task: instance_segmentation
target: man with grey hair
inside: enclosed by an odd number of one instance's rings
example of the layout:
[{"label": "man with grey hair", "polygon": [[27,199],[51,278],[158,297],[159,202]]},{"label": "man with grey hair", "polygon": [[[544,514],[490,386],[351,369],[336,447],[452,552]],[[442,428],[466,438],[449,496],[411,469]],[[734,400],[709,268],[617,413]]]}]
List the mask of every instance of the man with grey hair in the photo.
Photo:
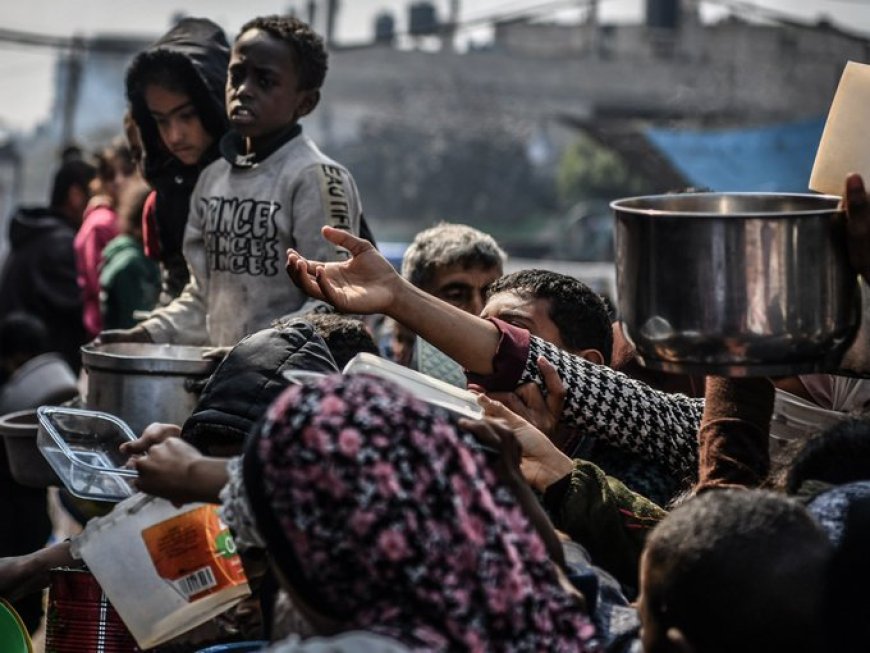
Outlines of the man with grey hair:
[{"label": "man with grey hair", "polygon": [[416,287],[472,314],[479,315],[485,303],[485,290],[494,281],[502,275],[506,254],[491,236],[466,225],[447,223],[441,223],[417,234],[403,256],[402,275]]},{"label": "man with grey hair", "polygon": [[[415,286],[471,314],[479,315],[485,306],[487,286],[503,275],[503,268],[507,255],[490,235],[463,224],[441,223],[417,234],[405,252],[402,263],[402,275]],[[400,324],[388,321],[391,355],[395,361],[464,388],[465,380],[461,367],[427,343],[418,340],[415,334]]]}]

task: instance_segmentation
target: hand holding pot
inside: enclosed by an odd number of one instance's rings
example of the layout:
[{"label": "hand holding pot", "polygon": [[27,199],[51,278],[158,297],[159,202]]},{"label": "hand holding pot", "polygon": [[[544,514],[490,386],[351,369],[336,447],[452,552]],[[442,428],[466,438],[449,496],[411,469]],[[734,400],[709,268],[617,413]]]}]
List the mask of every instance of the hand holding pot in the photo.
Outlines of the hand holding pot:
[{"label": "hand holding pot", "polygon": [[846,179],[843,197],[847,216],[847,224],[849,259],[851,264],[866,282],[870,283],[870,199],[867,194],[861,176],[857,174],[850,174]]},{"label": "hand holding pot", "polygon": [[94,344],[101,344],[125,342],[148,343],[154,342],[147,330],[140,326],[136,326],[129,329],[119,329],[107,330],[100,332],[94,341]]}]

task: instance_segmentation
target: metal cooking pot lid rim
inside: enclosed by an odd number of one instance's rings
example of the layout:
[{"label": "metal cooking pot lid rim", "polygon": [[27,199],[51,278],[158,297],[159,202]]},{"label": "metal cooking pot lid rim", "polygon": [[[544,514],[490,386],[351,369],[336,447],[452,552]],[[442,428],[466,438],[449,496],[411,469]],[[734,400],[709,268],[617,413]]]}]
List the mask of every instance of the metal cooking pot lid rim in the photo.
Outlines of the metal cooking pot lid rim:
[{"label": "metal cooking pot lid rim", "polygon": [[[647,195],[622,198],[611,201],[609,206],[612,210],[647,216],[660,215],[675,217],[702,217],[717,218],[725,216],[736,217],[788,218],[804,215],[817,215],[821,213],[832,213],[843,212],[838,206],[826,208],[821,207],[814,209],[781,211],[777,212],[754,211],[734,212],[729,211],[728,213],[708,211],[648,208],[625,206],[629,203],[650,200],[658,200],[665,197],[672,198],[679,197],[680,193],[673,195]],[[724,192],[719,193],[687,193],[682,195],[695,198],[724,197],[730,197],[743,198],[747,197],[772,198],[825,200],[838,203],[842,198],[835,195],[790,193],[725,192]]]},{"label": "metal cooking pot lid rim", "polygon": [[[98,345],[88,344],[81,347],[82,353],[116,359],[133,360],[167,361],[188,362],[201,362],[207,360],[191,354],[191,357],[177,357],[167,358],[155,357],[154,355],[118,352],[107,349],[113,345],[119,344],[141,345],[145,343],[108,343]],[[171,348],[177,350],[206,351],[210,348],[187,345],[175,345],[167,343],[153,344],[157,348],[165,350]]]}]

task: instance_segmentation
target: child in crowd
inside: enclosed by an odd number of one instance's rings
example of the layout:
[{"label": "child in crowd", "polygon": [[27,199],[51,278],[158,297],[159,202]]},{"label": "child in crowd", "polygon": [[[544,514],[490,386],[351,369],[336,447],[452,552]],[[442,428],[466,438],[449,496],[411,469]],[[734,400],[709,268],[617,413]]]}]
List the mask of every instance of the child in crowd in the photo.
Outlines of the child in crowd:
[{"label": "child in crowd", "polygon": [[75,235],[81,224],[90,196],[90,185],[97,172],[93,166],[79,159],[72,158],[61,165],[54,177],[49,207],[20,207],[9,221],[9,240],[11,247],[0,274],[0,316],[17,311],[27,312],[42,320],[48,330],[48,350],[60,353],[75,371],[81,368],[80,348],[87,340],[83,325],[81,294],[78,287],[74,245]]},{"label": "child in crowd", "polygon": [[827,650],[823,622],[825,575],[834,549],[823,531],[800,505],[786,498],[758,490],[717,490],[701,495],[672,512],[649,536],[641,566],[641,595],[637,606],[641,616],[643,649],[646,653],[690,652],[719,653],[738,651],[749,653],[813,653]]},{"label": "child in crowd", "polygon": [[295,283],[313,297],[327,301],[343,312],[362,313],[383,313],[408,327],[465,367],[470,381],[488,391],[513,391],[518,385],[532,381],[542,385],[539,359],[543,357],[550,361],[565,385],[566,397],[561,416],[565,422],[616,445],[662,463],[669,473],[679,478],[692,477],[697,473],[697,445],[695,437],[703,408],[703,401],[660,392],[611,370],[564,351],[524,330],[497,319],[488,320],[471,315],[424,292],[400,277],[383,257],[367,243],[345,232],[325,227],[322,234],[334,244],[347,248],[353,256],[349,261],[338,263],[307,260],[294,251],[288,252],[288,271]]},{"label": "child in crowd", "polygon": [[116,143],[97,154],[97,175],[91,185],[91,199],[85,212],[83,221],[74,241],[77,271],[77,281],[82,293],[84,327],[89,338],[95,337],[102,328],[100,309],[100,267],[104,248],[118,233],[117,203],[120,195],[136,172],[130,149],[122,143]]},{"label": "child in crowd", "polygon": [[360,231],[361,209],[357,189],[348,171],[321,153],[297,122],[317,106],[327,67],[327,56],[322,39],[303,22],[291,17],[274,16],[256,19],[244,25],[232,49],[226,93],[226,110],[233,128],[221,141],[221,158],[202,173],[193,194],[183,250],[192,276],[182,295],[138,326],[122,335],[122,339],[226,347],[282,316],[299,311],[307,299],[301,291],[288,292],[275,278],[282,273],[285,250],[290,246],[327,260],[344,259],[346,252],[327,243],[320,236],[321,226],[327,225],[356,234]]},{"label": "child in crowd", "polygon": [[[75,374],[59,354],[50,351],[49,331],[39,317],[23,312],[12,312],[0,316],[0,415],[36,408],[41,405],[58,403],[72,398],[78,394]],[[21,555],[43,546],[51,532],[51,521],[47,512],[47,489],[21,486],[11,475],[9,460],[4,446],[0,448],[0,521],[4,526],[0,531],[0,557]],[[37,630],[42,614],[42,597],[38,594],[20,598],[14,605],[31,634]]]},{"label": "child in crowd", "polygon": [[221,28],[208,19],[184,18],[155,43],[134,58],[127,72],[126,91],[133,123],[127,126],[128,141],[138,140],[141,148],[143,175],[154,190],[144,217],[143,231],[147,256],[161,262],[163,289],[161,302],[166,303],[179,294],[188,280],[187,266],[182,255],[182,242],[189,210],[191,193],[201,171],[218,157],[218,141],[228,128],[223,99],[230,46]]},{"label": "child in crowd", "polygon": [[[576,592],[568,589],[555,562],[561,561],[559,542],[533,496],[513,469],[512,447],[483,453],[477,445],[477,431],[442,410],[424,404],[396,386],[364,375],[343,377],[334,375],[289,388],[272,404],[262,423],[250,434],[244,457],[228,462],[202,457],[172,437],[149,450],[149,456],[135,461],[147,487],[172,500],[213,499],[203,489],[222,490],[223,515],[241,550],[267,547],[294,604],[318,634],[332,639],[311,641],[335,651],[467,650],[472,651],[585,651],[592,631]],[[269,650],[294,652],[298,636]]]},{"label": "child in crowd", "polygon": [[141,218],[145,202],[151,190],[144,182],[137,180],[128,186],[119,198],[118,213],[118,223],[119,235],[107,244],[104,250],[99,280],[100,284],[100,305],[103,324],[106,329],[123,329],[133,327],[137,322],[135,312],[151,310],[157,302],[160,286],[159,270],[155,262],[146,257],[143,250]]}]

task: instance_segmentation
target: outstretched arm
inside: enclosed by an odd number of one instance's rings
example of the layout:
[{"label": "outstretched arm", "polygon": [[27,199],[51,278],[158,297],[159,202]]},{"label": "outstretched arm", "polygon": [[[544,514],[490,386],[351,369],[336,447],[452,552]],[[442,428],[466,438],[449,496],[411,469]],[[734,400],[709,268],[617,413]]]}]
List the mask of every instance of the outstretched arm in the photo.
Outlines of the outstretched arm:
[{"label": "outstretched arm", "polygon": [[367,241],[356,237],[345,231],[325,226],[322,231],[324,237],[335,245],[346,248],[352,256],[349,260],[341,262],[320,262],[307,260],[294,250],[288,250],[287,271],[294,283],[310,296],[328,302],[342,312],[357,313],[383,313],[412,330],[468,369],[479,374],[492,374],[492,360],[497,350],[500,337],[498,329],[488,321],[465,312],[420,290],[400,277],[385,258]]},{"label": "outstretched arm", "polygon": [[77,567],[82,565],[82,561],[74,559],[70,552],[70,544],[67,540],[46,547],[26,555],[4,558],[0,558],[0,595],[10,600],[14,600],[41,590],[48,586],[50,578],[49,571],[56,567]]}]

